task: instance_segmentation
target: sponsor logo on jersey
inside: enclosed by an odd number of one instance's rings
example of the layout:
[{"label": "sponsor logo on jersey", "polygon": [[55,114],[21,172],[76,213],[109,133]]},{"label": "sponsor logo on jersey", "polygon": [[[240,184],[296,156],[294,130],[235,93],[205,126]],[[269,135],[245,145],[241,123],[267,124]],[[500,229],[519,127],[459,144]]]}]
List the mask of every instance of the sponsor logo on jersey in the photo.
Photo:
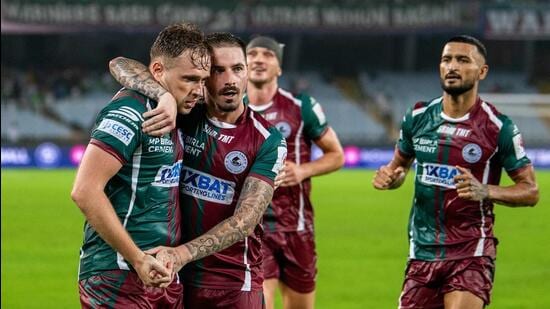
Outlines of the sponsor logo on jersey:
[{"label": "sponsor logo on jersey", "polygon": [[437,148],[438,142],[439,141],[435,140],[424,138],[413,138],[413,146],[415,151],[418,152],[431,153],[435,153]]},{"label": "sponsor logo on jersey", "polygon": [[453,166],[431,163],[423,163],[422,166],[423,172],[420,179],[422,183],[430,185],[434,185],[449,188],[456,188],[455,183],[453,178],[460,172]]},{"label": "sponsor logo on jersey", "polygon": [[452,135],[460,137],[467,137],[470,135],[471,131],[470,129],[460,128],[453,126],[446,125],[442,125],[437,129],[437,133],[448,135]]},{"label": "sponsor logo on jersey", "polygon": [[272,121],[276,119],[277,118],[277,114],[279,113],[275,112],[268,112],[270,113],[266,113],[261,116],[263,116],[265,120]]},{"label": "sponsor logo on jersey", "polygon": [[234,136],[226,135],[214,130],[212,127],[207,124],[205,124],[203,130],[206,133],[219,141],[223,142],[228,144],[231,143],[234,138]]},{"label": "sponsor logo on jersey", "polygon": [[104,132],[116,138],[124,144],[128,146],[135,134],[134,132],[125,125],[115,120],[109,119],[103,119],[99,125],[97,130]]},{"label": "sponsor logo on jersey", "polygon": [[316,100],[312,98],[312,102],[313,106],[312,109],[314,113],[318,119],[320,125],[322,125],[326,123],[326,117],[321,106]]},{"label": "sponsor logo on jersey", "polygon": [[479,161],[481,159],[482,155],[482,150],[480,146],[476,144],[472,143],[465,145],[462,150],[462,155],[465,161],[469,163],[475,163]]},{"label": "sponsor logo on jersey", "polygon": [[286,141],[283,140],[283,141],[282,145],[277,148],[277,159],[272,169],[272,171],[278,175],[283,168],[286,159],[287,153]]},{"label": "sponsor logo on jersey", "polygon": [[275,126],[280,132],[283,136],[284,138],[288,138],[290,136],[291,132],[291,126],[286,122],[280,122],[275,125]]},{"label": "sponsor logo on jersey", "polygon": [[175,187],[179,185],[180,174],[182,165],[182,159],[171,165],[163,165],[158,171],[152,184],[153,186],[168,187]]},{"label": "sponsor logo on jersey", "polygon": [[171,139],[170,138],[162,137],[157,137],[155,138],[150,138],[148,141],[148,145],[147,150],[150,152],[155,152],[172,153],[173,151],[173,143]]},{"label": "sponsor logo on jersey", "polygon": [[512,138],[513,142],[516,159],[518,160],[526,156],[526,155],[521,134],[517,134]]},{"label": "sponsor logo on jersey", "polygon": [[248,160],[245,154],[239,151],[231,151],[225,156],[224,163],[225,166],[228,171],[234,174],[239,174],[243,172],[247,167],[248,163]]},{"label": "sponsor logo on jersey", "polygon": [[228,181],[211,175],[188,167],[183,167],[182,172],[181,193],[200,199],[212,202],[228,205],[232,203],[236,185],[235,182]]}]

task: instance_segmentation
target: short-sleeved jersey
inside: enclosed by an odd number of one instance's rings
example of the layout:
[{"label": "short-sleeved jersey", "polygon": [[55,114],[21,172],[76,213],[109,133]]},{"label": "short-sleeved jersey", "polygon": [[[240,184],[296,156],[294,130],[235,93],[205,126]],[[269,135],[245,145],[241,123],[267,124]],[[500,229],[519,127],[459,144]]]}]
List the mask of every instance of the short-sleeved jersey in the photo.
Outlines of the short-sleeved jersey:
[{"label": "short-sleeved jersey", "polygon": [[[122,89],[98,115],[91,136],[90,143],[111,154],[122,163],[122,168],[108,182],[105,188],[105,192],[122,224],[138,247],[144,250],[160,245],[173,246],[180,244],[181,211],[179,207],[178,190],[179,178],[183,156],[183,147],[181,137],[174,131],[161,137],[152,137],[141,132],[142,113],[156,106],[156,102],[136,92]],[[79,273],[79,278],[84,279],[102,271],[120,269],[127,270],[132,267],[101,238],[87,221],[84,227],[84,242],[81,249]]]},{"label": "short-sleeved jersey", "polygon": [[[279,88],[270,103],[263,106],[256,106],[250,105],[250,107],[257,111],[267,120],[277,128],[287,140],[288,150],[287,160],[300,164],[310,162],[312,142],[322,137],[328,128],[327,120],[320,104],[312,97],[305,95],[295,96],[288,92]],[[292,231],[313,230],[313,207],[310,199],[311,185],[311,179],[307,178],[299,185],[287,187],[280,187],[275,191],[273,199],[264,216],[264,229],[268,232],[281,231],[285,232]]]},{"label": "short-sleeved jersey", "polygon": [[[205,104],[198,104],[189,115],[179,117],[177,122],[183,133],[185,154],[180,181],[180,200],[182,207],[182,241],[187,242],[203,234],[221,222],[234,214],[242,187],[247,177],[255,177],[272,185],[275,177],[282,167],[286,154],[286,143],[281,134],[258,114],[247,107],[235,124],[223,123],[207,117]],[[221,251],[189,264],[185,267],[182,274],[185,284],[203,288],[240,290],[248,291],[261,289],[263,280],[261,246],[262,228],[259,224],[250,236]]]},{"label": "short-sleeved jersey", "polygon": [[459,172],[455,166],[467,167],[482,184],[499,185],[502,167],[510,174],[517,173],[531,163],[525,154],[519,130],[508,117],[498,112],[494,106],[478,98],[475,104],[465,116],[457,119],[451,118],[442,112],[442,97],[428,102],[419,102],[409,109],[404,118],[397,148],[404,157],[416,157],[415,193],[409,221],[409,258],[423,260],[448,260],[479,256],[495,257],[497,241],[493,233],[494,216],[493,211],[493,203],[487,200],[482,202],[465,200],[458,197],[453,179]]}]

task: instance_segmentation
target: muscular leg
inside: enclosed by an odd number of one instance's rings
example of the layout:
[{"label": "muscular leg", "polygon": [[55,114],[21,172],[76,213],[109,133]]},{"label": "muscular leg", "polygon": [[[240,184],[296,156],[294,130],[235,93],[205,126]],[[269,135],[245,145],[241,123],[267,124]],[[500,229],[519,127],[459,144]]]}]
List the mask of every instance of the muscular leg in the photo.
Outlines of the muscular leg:
[{"label": "muscular leg", "polygon": [[484,301],[480,298],[472,293],[467,291],[452,291],[444,295],[444,305],[445,309],[482,309],[484,306]]},{"label": "muscular leg", "polygon": [[274,302],[276,289],[279,282],[277,278],[273,278],[269,279],[265,279],[263,283],[263,287],[264,297],[266,305],[266,309],[274,309]]},{"label": "muscular leg", "polygon": [[292,289],[283,283],[281,281],[280,285],[283,301],[283,309],[313,309],[315,300],[315,291],[307,293],[300,293]]}]

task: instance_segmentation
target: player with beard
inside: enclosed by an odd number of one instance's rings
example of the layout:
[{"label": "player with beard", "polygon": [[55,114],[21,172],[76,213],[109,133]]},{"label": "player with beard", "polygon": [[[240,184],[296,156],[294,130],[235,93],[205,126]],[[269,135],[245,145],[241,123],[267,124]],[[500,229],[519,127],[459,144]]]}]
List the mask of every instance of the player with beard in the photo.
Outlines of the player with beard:
[{"label": "player with beard", "polygon": [[[443,96],[426,102],[417,102],[404,116],[400,135],[393,158],[389,164],[380,168],[372,181],[374,187],[381,190],[395,189],[401,186],[412,163],[416,158],[415,192],[409,222],[409,258],[402,293],[399,300],[399,308],[481,308],[489,304],[494,275],[497,240],[493,233],[494,216],[492,204],[497,203],[513,207],[533,206],[538,202],[539,196],[533,168],[525,153],[519,130],[508,117],[502,114],[491,104],[482,100],[478,95],[478,83],[488,75],[487,53],[483,44],[472,36],[461,35],[449,39],[444,46],[439,67]],[[510,186],[499,186],[502,168],[515,183]]]},{"label": "player with beard", "polygon": [[[186,308],[263,308],[261,236],[261,219],[273,195],[273,182],[286,157],[286,142],[277,129],[244,104],[243,99],[247,84],[247,68],[245,46],[241,40],[228,33],[215,33],[207,36],[206,42],[212,49],[212,69],[205,88],[205,104],[198,104],[188,116],[178,116],[177,127],[182,130],[185,147],[185,152],[180,180],[180,202],[182,206],[182,239],[184,244],[175,248],[159,247],[147,252],[156,255],[157,259],[171,262],[176,272],[186,265],[182,272],[185,288],[184,303]],[[134,86],[144,93],[157,93],[161,86],[148,77]],[[138,64],[132,68],[125,69],[138,72],[137,76],[145,72]],[[121,72],[116,73],[117,80]]]},{"label": "player with beard", "polygon": [[[265,232],[262,250],[264,257],[264,294],[266,298],[266,308],[273,309],[275,292],[279,285],[282,295],[284,308],[313,308],[315,297],[316,262],[317,258],[315,251],[313,209],[310,197],[312,177],[332,172],[340,168],[344,163],[343,151],[336,133],[328,125],[320,104],[314,99],[306,95],[296,96],[278,87],[278,78],[282,73],[283,45],[271,37],[259,36],[250,41],[247,47],[247,55],[249,70],[249,78],[247,97],[250,108],[258,112],[281,131],[288,144],[288,153],[282,185],[275,191],[273,199],[264,216],[263,226]],[[323,152],[321,157],[311,162],[312,144],[317,145]]]}]

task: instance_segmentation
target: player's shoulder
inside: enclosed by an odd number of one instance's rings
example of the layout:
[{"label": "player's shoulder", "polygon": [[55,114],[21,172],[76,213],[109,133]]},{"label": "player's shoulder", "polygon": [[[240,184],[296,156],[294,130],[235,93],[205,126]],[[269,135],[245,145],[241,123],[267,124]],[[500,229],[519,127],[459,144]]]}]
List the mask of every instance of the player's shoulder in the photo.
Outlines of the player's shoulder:
[{"label": "player's shoulder", "polygon": [[126,88],[121,88],[113,97],[109,103],[103,110],[105,112],[112,112],[116,111],[126,115],[131,119],[135,121],[143,121],[142,114],[149,109],[150,109],[157,103],[140,93]]},{"label": "player's shoulder", "polygon": [[434,108],[436,108],[440,105],[442,101],[442,97],[441,96],[425,101],[419,101],[414,104],[408,108],[407,113],[407,115],[410,115],[413,119],[418,117],[419,116],[426,114],[426,112]]},{"label": "player's shoulder", "polygon": [[293,105],[300,107],[302,106],[303,100],[304,102],[307,98],[304,97],[300,94],[295,94],[287,90],[280,88],[277,89],[277,94],[278,100],[288,104]]},{"label": "player's shoulder", "polygon": [[282,135],[279,130],[257,112],[250,108],[247,108],[248,112],[248,117],[252,123],[252,125],[257,133],[264,137],[264,140],[270,138],[280,139],[284,139]]},{"label": "player's shoulder", "polygon": [[509,127],[513,130],[517,130],[517,128],[513,122],[513,120],[507,115],[499,111],[498,108],[491,103],[483,100],[481,100],[481,109],[486,116],[488,120],[497,126],[500,131],[504,127]]},{"label": "player's shoulder", "polygon": [[494,116],[502,121],[511,119],[508,116],[501,112],[499,110],[495,105],[487,101],[483,100],[481,100],[481,107],[484,112],[490,116]]}]

